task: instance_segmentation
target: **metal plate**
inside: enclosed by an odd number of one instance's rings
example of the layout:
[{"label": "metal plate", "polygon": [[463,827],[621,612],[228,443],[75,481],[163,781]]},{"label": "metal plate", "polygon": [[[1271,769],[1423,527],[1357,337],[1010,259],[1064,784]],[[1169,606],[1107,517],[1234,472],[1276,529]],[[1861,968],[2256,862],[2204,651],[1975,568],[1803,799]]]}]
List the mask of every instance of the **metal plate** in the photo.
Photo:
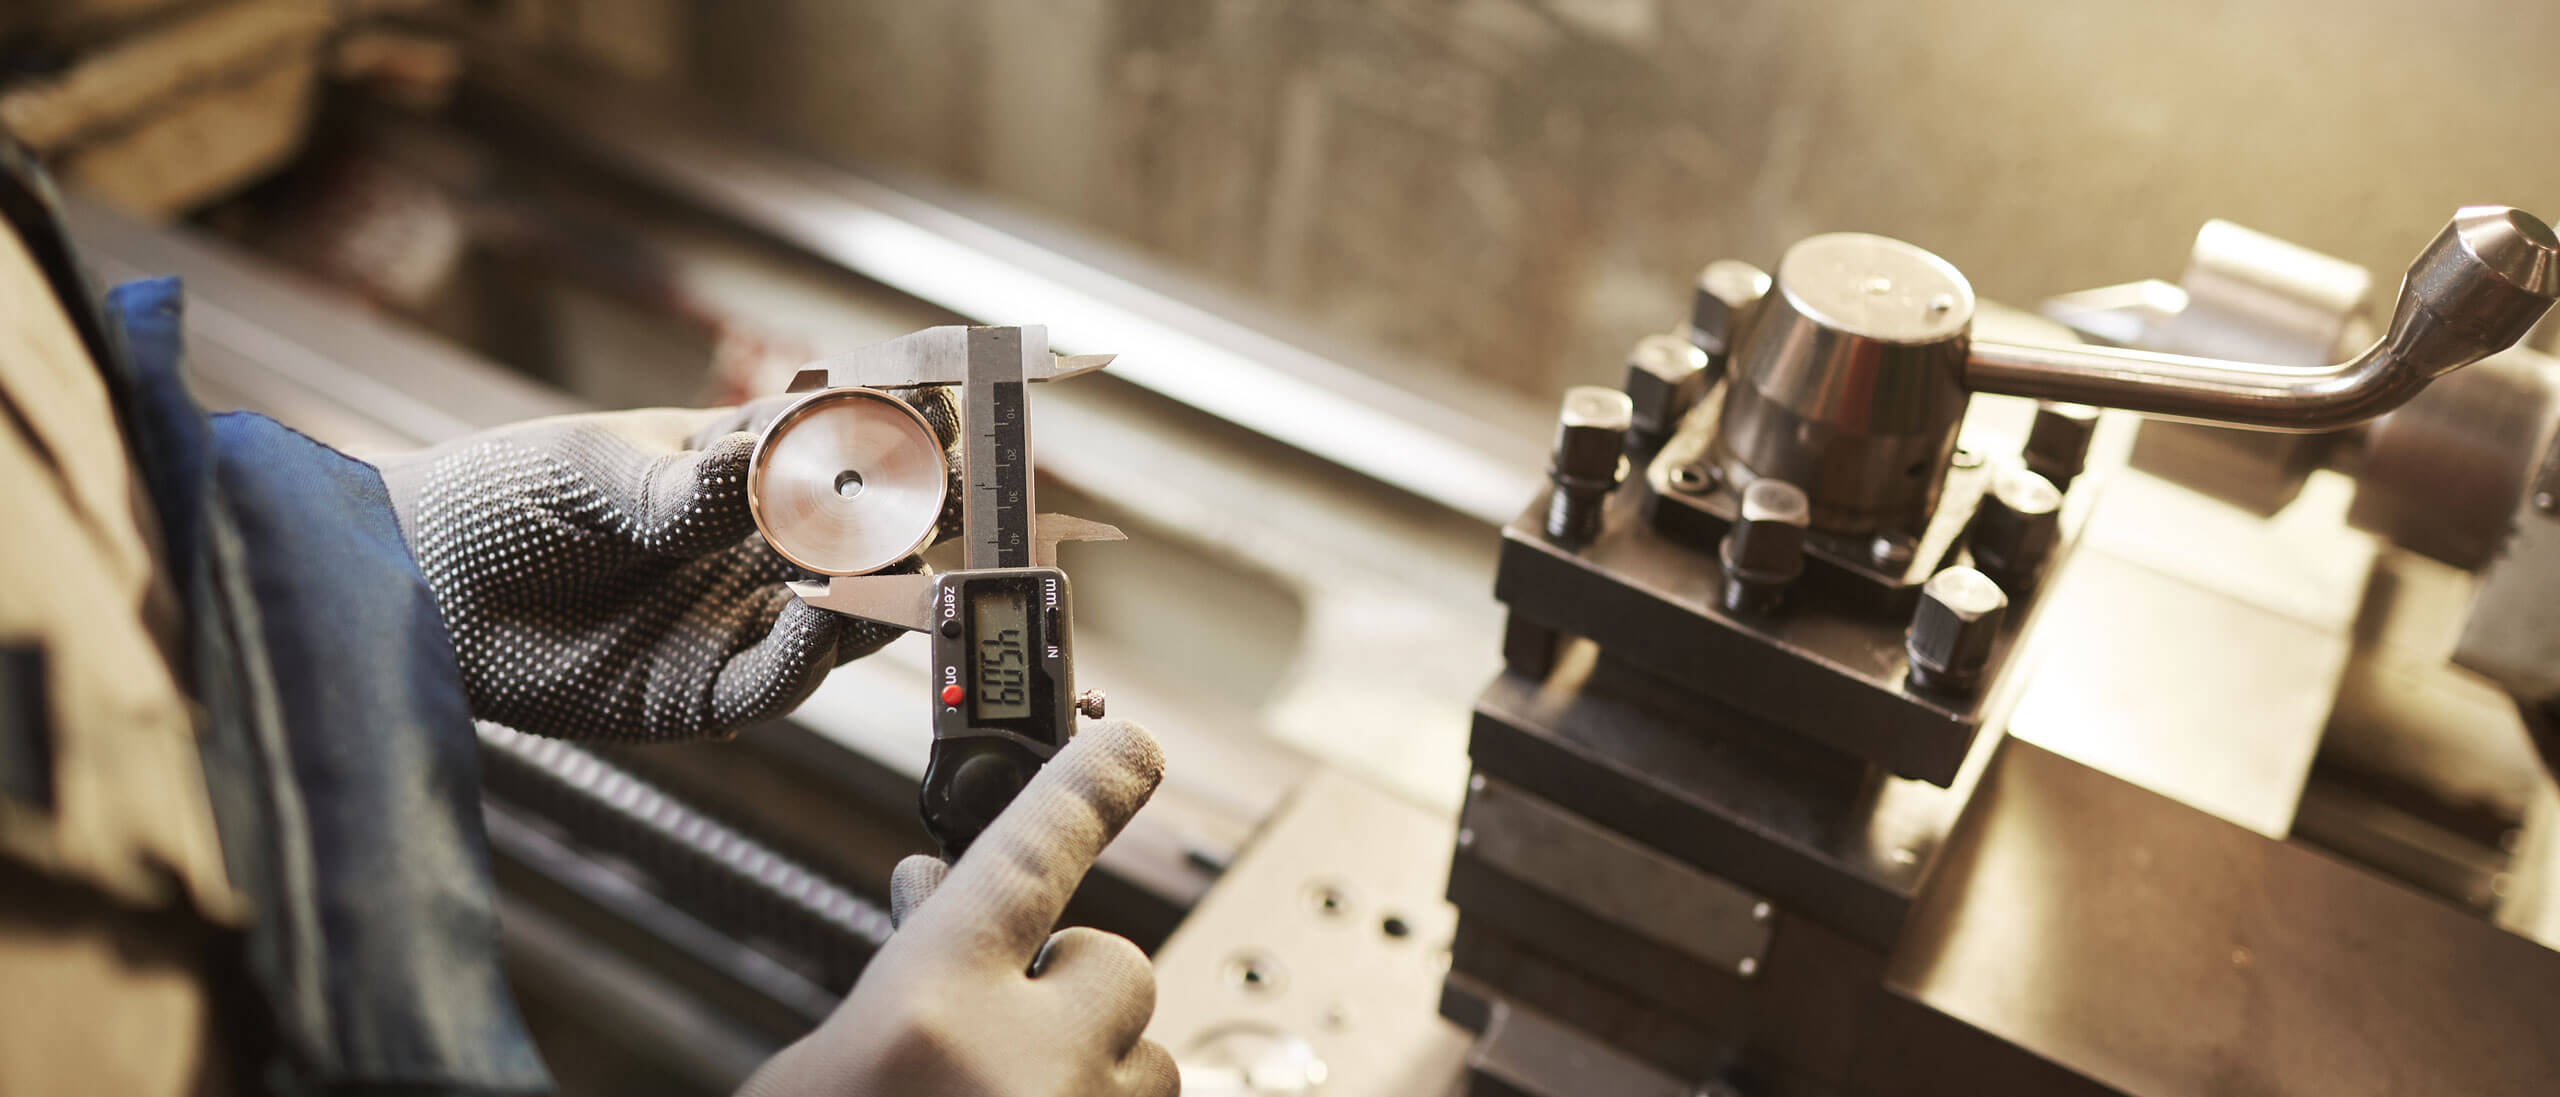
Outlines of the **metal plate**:
[{"label": "metal plate", "polygon": [[[1542,981],[1568,977],[1603,988],[1645,1013],[1660,1014],[1696,1031],[1684,1042],[1695,1043],[1712,1034],[1731,1042],[1749,1028],[1752,987],[1730,968],[1715,968],[1601,919],[1568,901],[1462,853],[1452,861],[1449,894],[1463,914],[1454,970],[1466,971],[1506,993],[1535,995],[1535,990],[1480,966],[1486,957],[1481,948],[1470,954],[1469,939],[1493,934],[1544,954],[1553,970],[1540,974]],[[1586,1011],[1559,1009],[1561,1014],[1591,1024]]]},{"label": "metal plate", "polygon": [[1501,782],[1479,775],[1473,778],[1458,837],[1459,849],[1507,875],[1531,883],[1599,917],[1706,964],[1747,977],[1755,972],[1767,953],[1774,909],[1764,898],[1638,844]]},{"label": "metal plate", "polygon": [[[1559,633],[1600,639],[1612,654],[1668,681],[1711,685],[1725,704],[1903,775],[1945,784],[1953,779],[1984,721],[1972,701],[1943,701],[1908,687],[1900,621],[1866,611],[1816,602],[1798,590],[1786,613],[1765,620],[1741,621],[1718,605],[1721,574],[1712,557],[1663,540],[1644,520],[1645,492],[1633,484],[1608,499],[1601,534],[1578,552],[1556,544],[1543,533],[1544,495],[1505,530],[1495,593],[1518,616]],[[2022,624],[2005,625],[1986,674],[1997,675]]]},{"label": "metal plate", "polygon": [[2347,661],[2348,638],[2341,630],[2319,627],[2083,545],[2053,583],[2028,686],[2009,722],[2008,733],[2272,837],[2287,835]]},{"label": "metal plate", "polygon": [[1172,1050],[1184,1069],[1184,1093],[1200,1097],[1319,1093],[1326,1097],[1400,1097],[1436,1093],[1457,1075],[1466,1047],[1465,1033],[1435,1014],[1457,915],[1438,893],[1453,843],[1453,821],[1331,770],[1312,775],[1156,956],[1157,1010],[1148,1035]]},{"label": "metal plate", "polygon": [[2546,1094],[2560,1074],[2560,953],[2302,847],[2256,834],[2013,738],[2005,742],[1940,863],[1887,974],[1893,989],[2039,1058],[2128,1093],[2373,1094],[2403,1093]]},{"label": "metal plate", "polygon": [[949,487],[943,446],[920,414],[892,395],[868,389],[846,388],[816,392],[787,407],[759,438],[749,463],[748,498],[758,528],[779,555],[800,567],[823,575],[852,576],[882,569],[920,550],[933,534]]},{"label": "metal plate", "polygon": [[1588,643],[1570,646],[1554,674],[1542,682],[1507,673],[1489,685],[1478,701],[1469,753],[1481,771],[1662,853],[1767,897],[1792,915],[1819,920],[1872,947],[1889,947],[1897,934],[1938,842],[1970,791],[1970,769],[1949,790],[1910,780],[1884,779],[1871,790],[1855,779],[1845,782],[1777,751],[1819,752],[1819,747],[1751,724],[1747,717],[1700,707],[1677,719],[1606,691],[1585,688],[1597,670]]},{"label": "metal plate", "polygon": [[1469,1067],[1475,1079],[1471,1097],[1689,1097],[1695,1088],[1522,1007],[1505,1003],[1495,1005],[1485,1034],[1470,1056]]},{"label": "metal plate", "polygon": [[1572,962],[1469,917],[1459,927],[1448,986],[1456,995],[1443,995],[1443,1010],[1470,999],[1484,1007],[1481,1036],[1491,1035],[1504,1009],[1531,1011],[1571,1030],[1579,1038],[1657,1070],[1697,1079],[1725,1071],[1735,1056],[1731,1032],[1721,1038],[1687,1016],[1631,994],[1573,966]]},{"label": "metal plate", "polygon": [[2542,505],[2537,495],[2560,494],[2560,440],[2553,441],[2535,488],[2515,507],[2512,533],[2501,557],[2485,571],[2453,657],[2458,664],[2485,675],[2516,696],[2538,702],[2560,697],[2560,628],[2551,609],[2560,595],[2560,514]]}]

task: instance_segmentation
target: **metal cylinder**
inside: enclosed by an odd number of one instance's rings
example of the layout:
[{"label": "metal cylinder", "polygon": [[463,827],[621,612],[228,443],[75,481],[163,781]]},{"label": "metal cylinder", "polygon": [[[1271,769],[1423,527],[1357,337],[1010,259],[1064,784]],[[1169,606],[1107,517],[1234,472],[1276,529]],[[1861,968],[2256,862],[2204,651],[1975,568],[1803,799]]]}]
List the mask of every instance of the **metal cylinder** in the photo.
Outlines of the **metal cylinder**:
[{"label": "metal cylinder", "polygon": [[1880,236],[1846,233],[1811,237],[1793,246],[1779,263],[1771,290],[1733,350],[1716,446],[1718,460],[1736,484],[1767,476],[1792,482],[1808,496],[1813,528],[1846,533],[1919,528],[1935,504],[1968,399],[1962,383],[1975,300],[1970,284],[1951,264],[1916,246]]},{"label": "metal cylinder", "polygon": [[779,556],[808,571],[837,577],[877,571],[922,550],[931,539],[943,511],[949,482],[945,451],[930,423],[906,401],[870,388],[836,388],[806,395],[779,413],[755,443],[747,471],[747,502],[758,530]]},{"label": "metal cylinder", "polygon": [[2029,470],[2047,479],[2059,488],[2067,489],[2084,469],[2099,420],[2099,410],[2085,405],[2046,402],[2039,405],[2022,451],[2023,460]]},{"label": "metal cylinder", "polygon": [[1687,338],[1705,354],[1720,356],[1727,353],[1742,333],[1748,312],[1769,292],[1771,277],[1748,263],[1730,259],[1714,261],[1701,271],[1694,290],[1692,312]]},{"label": "metal cylinder", "polygon": [[1806,496],[1791,483],[1764,477],[1745,488],[1736,520],[1718,546],[1722,572],[1721,603],[1730,613],[1764,612],[1774,607],[1804,570],[1804,536],[1809,513]]},{"label": "metal cylinder", "polygon": [[2062,494],[2047,478],[2023,468],[2001,469],[1980,500],[1968,530],[1968,547],[1977,567],[2007,590],[2025,591],[2033,586],[2034,577],[2059,541]]},{"label": "metal cylinder", "polygon": [[1921,689],[1959,694],[1971,691],[1981,678],[2008,606],[2008,599],[1996,582],[1971,567],[1951,567],[1936,574],[1923,586],[1922,595],[1905,639],[1911,684]]},{"label": "metal cylinder", "polygon": [[1544,527],[1549,537],[1563,544],[1580,546],[1598,534],[1605,496],[1620,483],[1627,432],[1631,426],[1632,404],[1627,394],[1601,386],[1578,386],[1568,390],[1561,405],[1549,472],[1553,488]]}]

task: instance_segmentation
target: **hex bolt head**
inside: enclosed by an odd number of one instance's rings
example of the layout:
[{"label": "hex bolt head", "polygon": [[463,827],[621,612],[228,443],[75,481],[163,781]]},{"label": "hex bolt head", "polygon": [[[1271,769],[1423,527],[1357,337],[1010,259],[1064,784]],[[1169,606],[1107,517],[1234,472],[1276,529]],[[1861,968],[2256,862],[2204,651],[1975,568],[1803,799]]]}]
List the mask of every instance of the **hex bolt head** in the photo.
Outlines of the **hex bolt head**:
[{"label": "hex bolt head", "polygon": [[1623,386],[1632,406],[1631,430],[1640,445],[1656,445],[1676,428],[1681,417],[1699,400],[1708,385],[1706,353],[1680,337],[1668,335],[1653,335],[1642,338],[1630,352]]},{"label": "hex bolt head", "polygon": [[1720,601],[1730,612],[1763,612],[1775,606],[1788,586],[1800,576],[1804,567],[1804,543],[1810,515],[1809,500],[1801,489],[1789,482],[1763,476],[1744,489],[1737,517],[1718,547],[1723,576]]},{"label": "hex bolt head", "polygon": [[1598,532],[1603,498],[1620,483],[1627,435],[1632,419],[1632,403],[1625,393],[1601,386],[1578,386],[1568,390],[1561,405],[1550,467],[1552,491],[1546,525],[1548,537],[1569,545],[1585,544]]},{"label": "hex bolt head", "polygon": [[1968,527],[1968,545],[1976,567],[2009,589],[2027,589],[2059,540],[2062,493],[2044,477],[2019,467],[2000,470],[1980,501]]},{"label": "hex bolt head", "polygon": [[2100,410],[2086,405],[2050,402],[2043,402],[2038,405],[2023,451],[2026,468],[2062,488],[2067,488],[2085,468],[2090,447],[2099,418]]},{"label": "hex bolt head", "polygon": [[1925,583],[1905,641],[1912,685],[1921,689],[1960,694],[1970,692],[1978,683],[2006,613],[2008,598],[1996,582],[1974,568],[1958,566],[1942,570]]},{"label": "hex bolt head", "polygon": [[1771,276],[1753,265],[1736,260],[1716,260],[1705,267],[1697,278],[1688,333],[1689,342],[1710,356],[1723,356],[1730,350],[1748,310],[1767,294],[1772,284]]},{"label": "hex bolt head", "polygon": [[1623,440],[1632,418],[1631,399],[1622,392],[1602,386],[1588,385],[1569,388],[1562,401],[1552,455],[1552,470],[1554,474],[1588,480],[1616,480],[1618,463],[1624,452]]}]

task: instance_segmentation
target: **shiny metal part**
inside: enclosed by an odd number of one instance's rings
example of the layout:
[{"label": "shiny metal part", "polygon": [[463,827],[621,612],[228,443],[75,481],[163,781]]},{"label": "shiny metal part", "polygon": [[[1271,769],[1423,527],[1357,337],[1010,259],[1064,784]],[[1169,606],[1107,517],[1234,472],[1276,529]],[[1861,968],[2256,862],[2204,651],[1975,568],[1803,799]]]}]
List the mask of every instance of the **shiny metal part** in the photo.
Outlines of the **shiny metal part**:
[{"label": "shiny metal part", "polygon": [[2022,468],[2005,468],[1995,474],[1968,527],[1967,545],[1975,566],[2007,590],[2024,592],[2032,587],[2036,576],[2057,545],[2061,528],[2060,511],[2063,499],[2060,490],[2042,476]]},{"label": "shiny metal part", "polygon": [[947,496],[948,468],[941,440],[918,412],[895,396],[865,388],[835,388],[807,395],[778,414],[757,442],[750,458],[747,496],[757,528],[780,556],[801,568],[824,575],[855,576],[885,568],[920,551],[933,536]]},{"label": "shiny metal part", "polygon": [[[2153,351],[2299,367],[2325,366],[2373,337],[2368,305],[2373,276],[2365,268],[2226,221],[2212,221],[2197,231],[2181,285],[2149,281],[2063,295],[2047,300],[2040,311],[2098,342]],[[2140,425],[2128,463],[2262,516],[2274,514],[2297,499],[2311,471],[2334,459],[2342,448],[2335,437],[2275,433],[2155,418]]]},{"label": "shiny metal part", "polygon": [[1598,531],[1602,499],[1624,479],[1624,450],[1632,417],[1632,402],[1624,392],[1599,386],[1577,386],[1567,391],[1560,410],[1549,473],[1553,488],[1545,524],[1547,535],[1561,543],[1571,545],[1586,543]]},{"label": "shiny metal part", "polygon": [[2441,374],[2510,347],[2546,314],[2560,290],[2560,240],[2534,216],[2510,207],[2466,206],[2420,254],[2405,277],[2388,331],[2364,353],[2330,368],[2310,370],[2103,348],[2057,348],[1983,342],[1973,344],[1963,369],[1963,385],[1977,391],[2124,408],[2151,415],[2293,432],[2330,431],[2372,418],[2402,404]]},{"label": "shiny metal part", "polygon": [[1766,959],[1773,935],[1774,909],[1768,899],[1668,856],[1501,781],[1479,775],[1471,779],[1458,837],[1458,853],[1620,928],[1710,966],[1749,978]]},{"label": "shiny metal part", "polygon": [[[1873,1027],[1911,1063],[1942,1063],[1951,1044],[1988,1038],[2032,1055],[2042,1069],[2086,1079],[2073,1085],[2045,1073],[2019,1092],[2384,1095],[2410,1088],[2465,1094],[2543,1094],[2560,1074],[2560,953],[2302,844],[2251,833],[2015,739],[2005,742],[1957,828],[1885,972],[1891,1000],[1923,1007],[1879,1018]],[[1860,1057],[1890,1067],[1898,1052],[1872,1047]]]},{"label": "shiny metal part", "polygon": [[811,606],[920,633],[931,626],[935,577],[918,571],[912,573],[865,575],[859,583],[840,583],[829,580],[793,581],[788,585],[794,594]]},{"label": "shiny metal part", "polygon": [[2061,488],[2067,489],[2085,467],[2099,419],[2100,410],[2083,404],[2041,402],[2034,416],[2022,454],[2026,468]]},{"label": "shiny metal part", "polygon": [[2010,601],[2000,586],[1977,569],[1959,566],[1946,569],[1933,576],[1924,586],[1905,642],[1912,684],[1923,689],[1960,693],[1970,690],[1980,678]]},{"label": "shiny metal part", "polygon": [[[906,573],[861,575],[858,582],[836,582],[831,580],[795,581],[789,584],[791,591],[811,606],[912,631],[925,631],[935,619],[933,600],[936,576],[920,571]],[[1061,514],[1042,514],[1035,519],[1033,553],[1035,567],[1056,567],[1057,545],[1063,541],[1121,541],[1126,537],[1116,526]]]},{"label": "shiny metal part", "polygon": [[1727,475],[1740,484],[1765,475],[1793,482],[1809,497],[1814,527],[1839,532],[1918,528],[1934,506],[1967,402],[1962,380],[1975,299],[1970,285],[1952,265],[1919,247],[1879,236],[1844,232],[1807,238],[1789,249],[1730,363],[1716,449]]},{"label": "shiny metal part", "polygon": [[1724,258],[1707,264],[1697,279],[1687,337],[1690,343],[1709,356],[1725,355],[1739,339],[1752,309],[1765,297],[1772,285],[1771,276],[1751,264]]},{"label": "shiny metal part", "polygon": [[[2452,657],[2455,662],[2490,679],[2511,695],[2527,703],[2549,704],[2560,700],[2560,600],[2560,517],[2536,498],[2551,489],[2544,480],[2517,499],[2512,514],[2514,532],[2500,557],[2483,572],[2474,601]],[[2560,438],[2552,438],[2541,469],[2546,476],[2560,467]]]},{"label": "shiny metal part", "polygon": [[1736,612],[1764,612],[1776,606],[1788,586],[1802,574],[1805,564],[1805,539],[1810,513],[1806,495],[1791,483],[1767,477],[1754,481],[1743,492],[1737,518],[1718,546],[1723,572],[1720,600],[1725,609]]},{"label": "shiny metal part", "polygon": [[[809,364],[795,375],[794,390],[821,374],[827,386],[882,388],[960,384],[971,380],[972,335],[973,327],[945,324]],[[1111,364],[1116,356],[1106,354],[1066,356],[1050,354],[1045,327],[1032,325],[1020,328],[1021,380],[1035,382],[1063,380],[1093,372]]]},{"label": "shiny metal part", "polygon": [[1691,409],[1711,382],[1708,352],[1677,336],[1656,334],[1640,339],[1629,355],[1623,388],[1631,404],[1631,437],[1638,445],[1655,446],[1676,427],[1681,417]]},{"label": "shiny metal part", "polygon": [[1127,540],[1125,533],[1114,525],[1059,513],[1042,513],[1034,520],[1032,567],[1058,567],[1058,545],[1067,542],[1118,542]]},{"label": "shiny metal part", "polygon": [[[1158,1005],[1146,1035],[1173,1051],[1183,1074],[1183,1093],[1236,1097],[1264,1094],[1320,1093],[1326,1097],[1391,1097],[1440,1092],[1467,1052],[1464,1033],[1434,1014],[1457,913],[1440,895],[1453,845],[1454,821],[1329,769],[1309,777],[1154,956]],[[1266,974],[1257,981],[1240,979],[1241,960]]]},{"label": "shiny metal part", "polygon": [[2117,346],[2152,346],[2189,304],[2188,294],[2179,286],[2156,278],[2069,292],[2049,297],[2038,306],[2038,314],[2089,340]]},{"label": "shiny metal part", "polygon": [[[794,542],[783,555],[804,567],[845,581],[795,582],[792,587],[810,605],[918,631],[929,623],[931,580],[921,575],[870,576],[923,548],[939,524],[949,473],[937,435],[911,407],[878,389],[954,385],[961,413],[961,556],[964,569],[1052,567],[1061,541],[1124,539],[1117,527],[1061,515],[1036,515],[1025,383],[1077,377],[1111,364],[1109,355],[1057,356],[1049,351],[1045,327],[945,326],[926,329],[811,364],[794,374],[792,391],[817,390],[785,411],[760,442],[750,467],[750,495],[769,541],[778,533]],[[886,544],[908,534],[923,470],[913,467],[918,448],[929,449],[936,468],[932,513],[921,535],[902,552],[881,559]],[[890,432],[878,424],[845,419],[831,432],[806,436],[800,423],[824,414],[884,416],[892,404],[923,434],[889,447]],[[875,511],[866,505],[875,477],[897,491]]]},{"label": "shiny metal part", "polygon": [[1086,689],[1078,693],[1075,703],[1076,712],[1085,718],[1098,720],[1104,718],[1106,711],[1106,698],[1102,690],[1096,689]]},{"label": "shiny metal part", "polygon": [[2560,363],[2535,352],[2516,348],[2437,381],[2422,397],[2373,422],[2366,430],[2355,467],[2357,490],[2347,521],[2355,527],[2387,538],[2394,544],[2466,570],[2482,568],[2498,556],[2516,522],[2516,501],[2525,494],[2543,442],[2560,426]]},{"label": "shiny metal part", "polygon": [[2366,268],[2231,222],[2216,219],[2199,228],[2179,284],[2185,303],[2143,346],[2168,353],[2223,358],[2290,366],[2317,366],[2331,363],[2347,347],[2351,329],[2359,325],[2371,294],[2373,277]]}]

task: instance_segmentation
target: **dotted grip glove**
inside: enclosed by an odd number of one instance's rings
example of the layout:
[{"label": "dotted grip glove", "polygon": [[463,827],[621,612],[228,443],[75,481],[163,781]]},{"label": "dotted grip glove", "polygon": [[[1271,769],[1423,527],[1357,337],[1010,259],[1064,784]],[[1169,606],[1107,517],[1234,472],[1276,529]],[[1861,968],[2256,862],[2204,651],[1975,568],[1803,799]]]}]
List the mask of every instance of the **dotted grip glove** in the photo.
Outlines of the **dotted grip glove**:
[{"label": "dotted grip glove", "polygon": [[1050,931],[1094,859],[1152,793],[1162,777],[1162,752],[1143,729],[1113,720],[1085,730],[1043,768],[952,868],[929,856],[908,857],[893,876],[892,910],[899,929],[870,963],[850,995],[818,1029],[769,1060],[743,1087],[738,1097],[1175,1097],[1181,1086],[1174,1062],[1163,1046],[1142,1038],[1156,1004],[1154,975],[1145,953],[1123,937],[1084,927]]},{"label": "dotted grip glove", "polygon": [[[581,739],[662,740],[723,736],[798,706],[832,668],[882,647],[898,630],[809,607],[783,585],[804,575],[773,552],[755,530],[745,488],[755,433],[788,403],[780,399],[711,411],[663,409],[566,416],[526,422],[377,461],[405,536],[452,635],[474,715],[529,733]],[[948,407],[933,407],[926,417],[947,429]]]}]

